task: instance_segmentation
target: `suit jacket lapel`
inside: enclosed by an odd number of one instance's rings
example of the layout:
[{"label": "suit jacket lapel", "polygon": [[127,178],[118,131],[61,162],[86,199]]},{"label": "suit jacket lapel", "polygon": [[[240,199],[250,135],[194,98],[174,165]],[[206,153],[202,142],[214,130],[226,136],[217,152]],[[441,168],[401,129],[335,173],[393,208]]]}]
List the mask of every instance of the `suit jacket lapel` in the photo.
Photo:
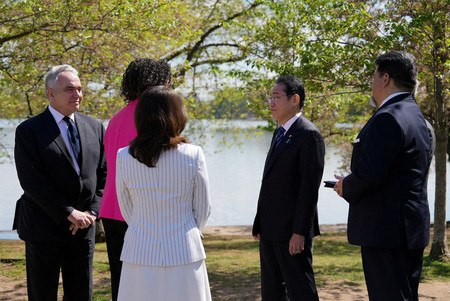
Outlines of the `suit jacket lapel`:
[{"label": "suit jacket lapel", "polygon": [[276,142],[277,134],[279,130],[279,128],[278,128],[274,131],[273,136],[271,142],[271,143],[266,159],[265,164],[266,166],[275,148]]},{"label": "suit jacket lapel", "polygon": [[70,163],[71,165],[74,169],[75,171],[75,166],[73,162],[72,157],[65,141],[62,135],[58,125],[55,121],[55,120],[48,108],[44,111],[45,117],[44,125],[46,128],[47,132],[52,138],[55,143]]},{"label": "suit jacket lapel", "polygon": [[297,134],[297,130],[301,125],[303,121],[303,115],[300,115],[300,116],[291,126],[287,132],[286,132],[279,145],[275,149],[275,144],[276,138],[274,134],[274,138],[273,136],[271,147],[268,154],[263,174],[263,178],[264,178],[270,169],[271,166],[275,163],[277,158],[278,158],[285,148],[289,143]]},{"label": "suit jacket lapel", "polygon": [[88,143],[87,136],[88,138],[87,128],[85,123],[83,119],[81,118],[79,114],[75,114],[75,119],[78,132],[80,138],[81,156],[80,163],[79,161],[80,172],[81,174],[81,168],[83,164],[84,158],[88,155],[87,152],[87,147]]}]

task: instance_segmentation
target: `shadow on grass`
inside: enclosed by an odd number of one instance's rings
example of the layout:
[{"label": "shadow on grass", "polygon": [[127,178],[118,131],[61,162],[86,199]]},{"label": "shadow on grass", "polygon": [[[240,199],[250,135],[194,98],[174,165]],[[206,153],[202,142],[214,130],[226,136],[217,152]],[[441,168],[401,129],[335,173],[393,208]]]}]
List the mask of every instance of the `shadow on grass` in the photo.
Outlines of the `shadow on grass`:
[{"label": "shadow on grass", "polygon": [[111,300],[111,290],[110,279],[108,278],[101,278],[96,284],[93,290],[93,296],[92,300],[95,301],[106,301]]},{"label": "shadow on grass", "polygon": [[244,288],[250,284],[254,285],[260,283],[260,279],[259,268],[256,272],[242,273],[230,273],[222,271],[218,271],[212,268],[208,268],[208,277],[211,283],[211,286],[217,285],[230,287],[235,288],[243,287]]},{"label": "shadow on grass", "polygon": [[219,271],[211,267],[208,267],[208,277],[210,282],[211,292],[213,300],[260,300],[260,279],[259,268],[252,271],[243,272],[242,270],[237,273],[224,271]]},{"label": "shadow on grass", "polygon": [[344,255],[348,256],[349,255],[358,255],[359,257],[360,251],[360,247],[352,245],[347,242],[330,240],[328,239],[319,238],[314,240],[314,255],[318,256],[319,255],[339,256]]},{"label": "shadow on grass", "polygon": [[204,246],[210,251],[225,250],[237,250],[258,251],[259,249],[259,242],[251,239],[245,238],[240,239],[232,236],[228,237],[221,237],[205,235],[203,242]]},{"label": "shadow on grass", "polygon": [[347,264],[336,264],[332,263],[328,264],[314,265],[314,270],[316,281],[318,287],[325,287],[329,285],[333,281],[341,283],[345,285],[352,286],[360,286],[364,281],[364,275],[362,266],[359,262],[351,265]]},{"label": "shadow on grass", "polygon": [[1,267],[2,269],[0,273],[2,275],[10,278],[16,280],[20,279],[24,279],[24,278],[26,274],[26,269],[25,260],[15,260],[8,263],[3,263],[2,261],[2,265]]},{"label": "shadow on grass", "polygon": [[248,238],[205,236],[203,241],[207,255],[206,262],[213,300],[260,300],[260,278],[259,255],[259,242],[253,240]]},{"label": "shadow on grass", "polygon": [[0,259],[1,264],[2,263],[6,263],[21,262],[25,263],[25,259],[8,258],[7,258],[4,258]]}]

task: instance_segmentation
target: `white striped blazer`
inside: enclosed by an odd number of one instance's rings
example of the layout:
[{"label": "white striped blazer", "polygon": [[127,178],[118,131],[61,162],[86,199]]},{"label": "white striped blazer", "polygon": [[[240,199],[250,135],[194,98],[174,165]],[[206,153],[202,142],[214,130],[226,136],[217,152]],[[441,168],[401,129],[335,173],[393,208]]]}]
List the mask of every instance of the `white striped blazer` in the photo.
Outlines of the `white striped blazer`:
[{"label": "white striped blazer", "polygon": [[206,259],[205,251],[201,239],[201,233],[209,216],[211,207],[209,185],[205,160],[202,150],[199,146],[181,143],[176,148],[162,152],[155,167],[151,168],[140,162],[130,155],[127,147],[120,149],[117,156],[116,188],[120,210],[128,226],[121,255],[121,260],[128,263],[151,266],[171,266],[182,265]]}]

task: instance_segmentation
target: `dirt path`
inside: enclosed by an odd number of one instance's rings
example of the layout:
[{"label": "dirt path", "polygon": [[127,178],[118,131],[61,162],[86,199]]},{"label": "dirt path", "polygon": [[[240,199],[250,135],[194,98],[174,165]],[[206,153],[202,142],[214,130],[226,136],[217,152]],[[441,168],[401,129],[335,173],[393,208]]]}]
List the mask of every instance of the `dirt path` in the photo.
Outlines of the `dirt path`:
[{"label": "dirt path", "polygon": [[[345,286],[326,289],[319,289],[319,294],[320,300],[325,301],[369,301],[367,291],[365,286],[353,287]],[[443,282],[433,281],[435,282],[423,283],[419,284],[419,297],[420,301],[446,301],[450,300],[450,282]]]},{"label": "dirt path", "polygon": [[[319,296],[321,301],[368,301],[367,291],[364,286],[355,287],[345,286],[337,286],[335,287],[319,289]],[[435,281],[428,283],[421,283],[419,287],[419,296],[421,301],[446,301],[450,300],[450,282],[441,282]],[[0,277],[0,301],[23,301],[27,300],[26,291],[26,284],[25,280],[10,281],[6,281]],[[220,291],[220,289],[215,292],[215,295],[219,297],[223,300],[250,301],[255,301],[260,300],[259,288],[255,285],[246,292],[244,293]],[[108,285],[107,281],[104,279],[94,278],[94,288]]]}]

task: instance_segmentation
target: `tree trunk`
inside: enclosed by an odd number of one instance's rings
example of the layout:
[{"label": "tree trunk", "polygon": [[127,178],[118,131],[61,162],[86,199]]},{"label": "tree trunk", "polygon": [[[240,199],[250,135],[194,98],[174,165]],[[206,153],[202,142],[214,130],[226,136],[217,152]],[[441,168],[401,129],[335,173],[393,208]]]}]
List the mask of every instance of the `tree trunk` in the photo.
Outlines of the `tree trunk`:
[{"label": "tree trunk", "polygon": [[96,230],[95,239],[95,243],[99,243],[104,242],[106,241],[104,228],[103,227],[102,222],[101,220],[97,220],[96,223]]},{"label": "tree trunk", "polygon": [[434,233],[432,245],[429,257],[432,260],[448,261],[450,256],[447,244],[446,223],[446,176],[447,154],[447,141],[448,137],[447,128],[443,129],[436,129],[436,150],[435,154],[436,170],[435,208],[434,213]]},{"label": "tree trunk", "polygon": [[445,76],[447,72],[445,65],[448,59],[448,55],[443,44],[445,40],[445,33],[442,31],[446,24],[441,24],[441,22],[436,22],[434,28],[434,38],[433,61],[434,66],[433,70],[434,76],[434,96],[436,111],[435,133],[436,135],[436,149],[435,153],[436,171],[435,209],[434,216],[434,233],[433,240],[429,257],[432,260],[448,261],[450,257],[447,244],[446,223],[446,176],[447,158],[448,128],[447,103],[446,95]]}]

